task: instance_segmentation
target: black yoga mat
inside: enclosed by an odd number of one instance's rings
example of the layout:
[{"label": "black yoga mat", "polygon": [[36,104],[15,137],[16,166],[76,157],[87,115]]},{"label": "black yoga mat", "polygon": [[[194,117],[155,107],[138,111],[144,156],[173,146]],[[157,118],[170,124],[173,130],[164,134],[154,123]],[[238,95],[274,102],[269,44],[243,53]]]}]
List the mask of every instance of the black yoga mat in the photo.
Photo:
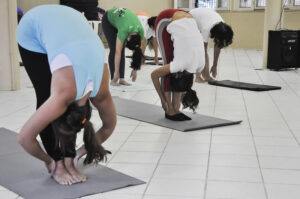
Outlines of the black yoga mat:
[{"label": "black yoga mat", "polygon": [[124,99],[117,97],[113,98],[115,104],[118,115],[129,118],[149,123],[180,131],[184,132],[189,131],[218,127],[238,124],[242,121],[231,121],[213,117],[203,115],[188,113],[184,113],[193,119],[189,121],[172,121],[164,118],[164,112],[162,107],[150,104],[143,103],[131,100]]},{"label": "black yoga mat", "polygon": [[[145,60],[149,60],[152,61],[154,60],[154,57],[149,56],[145,56]],[[126,58],[132,58],[132,56],[126,56]],[[158,60],[162,60],[162,58],[160,57],[158,57]]]},{"label": "black yoga mat", "polygon": [[0,128],[0,185],[8,189],[26,199],[53,199],[76,198],[109,191],[135,185],[144,184],[144,182],[101,165],[93,166],[92,165],[85,167],[82,166],[79,168],[88,178],[87,182],[75,184],[70,186],[60,185],[55,182],[49,175],[43,162],[40,161],[26,153],[17,143],[17,134],[4,128]]},{"label": "black yoga mat", "polygon": [[[145,64],[146,65],[156,65],[155,62],[150,61],[146,61]],[[162,66],[164,64],[161,62],[159,62],[158,65]]]},{"label": "black yoga mat", "polygon": [[248,83],[234,81],[228,80],[224,80],[220,81],[209,81],[208,83],[211,85],[219,86],[223,87],[227,87],[232,88],[241,89],[255,91],[264,91],[275,90],[279,90],[282,88],[278,86],[276,86],[264,85]]}]

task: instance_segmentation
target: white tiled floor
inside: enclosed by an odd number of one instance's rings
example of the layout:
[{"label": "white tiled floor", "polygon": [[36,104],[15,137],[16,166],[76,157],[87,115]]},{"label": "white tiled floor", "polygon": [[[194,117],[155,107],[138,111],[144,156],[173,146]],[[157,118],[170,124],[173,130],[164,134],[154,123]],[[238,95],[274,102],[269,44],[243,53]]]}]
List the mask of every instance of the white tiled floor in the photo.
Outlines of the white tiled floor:
[{"label": "white tiled floor", "polygon": [[[197,112],[203,114],[234,120],[244,120],[241,125],[231,126],[185,133],[176,131],[121,117],[118,117],[118,124],[113,136],[103,145],[113,152],[106,165],[119,171],[146,181],[147,184],[118,190],[86,197],[85,199],[197,199],[296,199],[300,198],[300,102],[300,72],[292,70],[288,71],[276,72],[265,70],[254,70],[261,67],[262,55],[261,51],[228,48],[222,51],[219,63],[219,79],[227,79],[282,86],[282,90],[259,93],[211,86],[207,84],[195,84],[194,87],[197,91],[200,101]],[[22,84],[22,89],[14,92],[6,91],[0,91],[0,126],[13,130],[18,131],[29,116],[33,113],[35,105],[35,96],[23,68],[21,68]],[[156,91],[123,92],[112,90],[112,95],[158,105],[160,104]],[[157,66],[144,66],[139,74],[137,81],[144,84],[151,84],[150,73]],[[0,186],[0,198],[15,199],[17,195]],[[102,126],[96,112],[92,119],[96,127]],[[127,68],[127,79],[130,72]]]}]

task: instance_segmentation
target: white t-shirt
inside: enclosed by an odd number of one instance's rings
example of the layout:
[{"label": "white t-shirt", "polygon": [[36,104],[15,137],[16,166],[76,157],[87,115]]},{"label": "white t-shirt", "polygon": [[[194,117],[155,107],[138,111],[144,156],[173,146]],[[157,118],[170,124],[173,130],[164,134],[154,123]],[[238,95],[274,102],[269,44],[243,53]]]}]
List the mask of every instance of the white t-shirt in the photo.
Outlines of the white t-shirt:
[{"label": "white t-shirt", "polygon": [[170,62],[170,73],[174,73],[186,71],[190,73],[194,73],[201,72],[204,67],[205,63],[204,43],[203,42],[202,36],[200,32],[197,27],[196,21],[192,18],[183,18],[173,21],[167,26],[167,30],[171,35],[171,40],[173,41],[174,51],[174,56],[173,61]]},{"label": "white t-shirt", "polygon": [[214,25],[218,24],[220,22],[224,22],[224,21],[218,13],[213,10],[212,10],[209,8],[196,8],[192,10],[191,9],[190,13],[195,19],[198,27],[203,37],[204,42],[207,43],[208,43],[211,35],[210,32]]},{"label": "white t-shirt", "polygon": [[143,27],[144,31],[144,35],[147,40],[151,38],[151,37],[155,37],[155,31],[149,27],[148,22],[149,17],[141,15],[136,16],[138,17]]}]

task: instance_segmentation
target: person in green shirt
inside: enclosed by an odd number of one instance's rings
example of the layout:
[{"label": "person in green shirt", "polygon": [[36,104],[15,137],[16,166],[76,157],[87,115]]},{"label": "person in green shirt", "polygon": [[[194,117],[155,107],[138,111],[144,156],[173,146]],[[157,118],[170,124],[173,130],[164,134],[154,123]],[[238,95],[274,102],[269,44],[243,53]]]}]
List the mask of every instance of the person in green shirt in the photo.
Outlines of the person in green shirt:
[{"label": "person in green shirt", "polygon": [[132,70],[131,75],[132,81],[135,81],[137,76],[137,70],[139,70],[143,60],[144,56],[141,49],[141,44],[144,37],[144,32],[143,27],[135,13],[125,8],[121,8],[113,7],[105,13],[102,20],[103,30],[107,40],[110,49],[109,58],[109,65],[111,76],[111,85],[115,86],[124,85],[131,85],[124,80],[125,68],[125,46],[129,49],[133,51],[131,66]]}]

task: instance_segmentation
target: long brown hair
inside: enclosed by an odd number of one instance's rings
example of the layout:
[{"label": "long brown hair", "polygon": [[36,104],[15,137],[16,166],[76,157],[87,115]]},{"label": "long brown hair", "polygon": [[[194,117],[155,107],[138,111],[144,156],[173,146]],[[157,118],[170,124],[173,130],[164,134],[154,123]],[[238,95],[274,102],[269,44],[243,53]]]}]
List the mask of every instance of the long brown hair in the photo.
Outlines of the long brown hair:
[{"label": "long brown hair", "polygon": [[56,137],[56,147],[60,148],[64,155],[68,149],[68,143],[76,141],[76,134],[81,131],[82,127],[84,130],[84,134],[83,138],[84,144],[87,154],[83,164],[97,163],[103,160],[106,161],[107,159],[106,155],[111,152],[104,149],[104,148],[97,140],[96,134],[92,124],[90,121],[92,111],[89,100],[87,100],[86,104],[80,107],[74,102],[69,105],[65,113],[54,121],[52,123],[53,129],[55,133]]}]

